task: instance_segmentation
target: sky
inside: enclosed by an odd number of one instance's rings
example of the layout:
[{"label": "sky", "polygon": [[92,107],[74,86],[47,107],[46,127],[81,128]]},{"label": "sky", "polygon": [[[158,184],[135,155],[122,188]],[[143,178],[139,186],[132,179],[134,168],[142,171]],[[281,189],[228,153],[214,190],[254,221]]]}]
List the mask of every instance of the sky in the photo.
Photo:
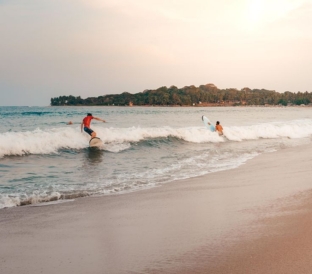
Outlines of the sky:
[{"label": "sky", "polygon": [[122,0],[0,0],[0,106],[48,106],[51,98],[66,95],[80,96],[84,98],[125,92],[136,93],[149,89],[175,85],[179,88],[186,86],[213,83],[219,88],[261,88],[283,92],[312,92],[312,30],[312,0]]}]

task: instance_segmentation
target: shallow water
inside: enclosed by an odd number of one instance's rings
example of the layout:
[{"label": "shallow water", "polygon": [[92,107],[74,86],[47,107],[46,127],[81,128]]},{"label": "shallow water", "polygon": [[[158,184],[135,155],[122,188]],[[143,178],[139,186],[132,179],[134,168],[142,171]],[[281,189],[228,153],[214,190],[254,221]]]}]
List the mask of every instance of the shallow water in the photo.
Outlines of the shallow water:
[{"label": "shallow water", "polygon": [[[237,167],[261,153],[279,150],[285,148],[310,143],[312,134],[312,108],[306,107],[269,108],[265,107],[190,108],[161,107],[0,107],[0,208],[32,203],[36,203],[92,195],[115,194],[153,187],[180,179],[188,178]],[[92,120],[92,127],[105,144],[103,149],[90,149],[88,145],[89,135],[80,132],[80,122],[87,112],[91,112],[95,116],[105,119],[107,124]],[[220,137],[217,133],[208,131],[200,119],[205,114],[214,124],[217,119],[223,124],[225,137]],[[74,125],[66,125],[71,120]]]}]

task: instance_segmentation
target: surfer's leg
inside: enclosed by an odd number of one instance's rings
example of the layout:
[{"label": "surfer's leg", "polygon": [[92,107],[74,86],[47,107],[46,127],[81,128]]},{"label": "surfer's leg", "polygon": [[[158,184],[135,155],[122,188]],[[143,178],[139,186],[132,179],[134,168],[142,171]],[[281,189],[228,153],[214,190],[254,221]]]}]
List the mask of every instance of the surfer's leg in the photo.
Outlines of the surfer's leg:
[{"label": "surfer's leg", "polygon": [[96,137],[96,133],[91,129],[86,127],[84,127],[84,131],[89,134],[92,138]]}]

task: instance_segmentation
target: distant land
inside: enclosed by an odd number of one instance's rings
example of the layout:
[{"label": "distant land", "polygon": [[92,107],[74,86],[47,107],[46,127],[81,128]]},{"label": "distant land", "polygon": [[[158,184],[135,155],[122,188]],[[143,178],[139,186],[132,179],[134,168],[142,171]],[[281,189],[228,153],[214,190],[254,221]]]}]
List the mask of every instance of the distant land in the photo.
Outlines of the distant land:
[{"label": "distant land", "polygon": [[299,92],[295,93],[287,91],[283,93],[279,93],[273,90],[259,89],[251,89],[247,87],[240,90],[233,88],[223,89],[219,89],[213,84],[207,84],[196,87],[193,85],[184,87],[179,89],[175,85],[168,88],[164,86],[154,90],[145,90],[141,92],[133,94],[126,92],[119,94],[112,94],[95,97],[90,97],[83,99],[79,96],[62,96],[51,98],[50,106],[224,106],[271,105],[309,105],[312,101],[312,92]]}]

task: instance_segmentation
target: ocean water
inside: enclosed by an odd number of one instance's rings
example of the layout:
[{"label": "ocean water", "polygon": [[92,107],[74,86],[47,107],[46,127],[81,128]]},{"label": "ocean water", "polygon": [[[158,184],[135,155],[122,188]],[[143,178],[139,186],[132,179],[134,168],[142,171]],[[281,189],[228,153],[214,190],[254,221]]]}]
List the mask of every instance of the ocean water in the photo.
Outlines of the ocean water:
[{"label": "ocean water", "polygon": [[[70,199],[93,195],[106,195],[119,194],[158,186],[181,179],[190,178],[224,170],[236,168],[260,154],[267,153],[290,147],[311,143],[312,129],[312,107],[223,107],[219,108],[177,107],[0,107],[0,208]],[[105,143],[103,149],[92,149],[88,147],[89,135],[80,132],[80,124],[83,118],[88,112],[107,121],[107,124],[93,120],[91,126]],[[214,123],[219,119],[224,129],[225,138],[206,129],[200,118],[205,115]],[[66,125],[71,120],[73,125]]]}]

